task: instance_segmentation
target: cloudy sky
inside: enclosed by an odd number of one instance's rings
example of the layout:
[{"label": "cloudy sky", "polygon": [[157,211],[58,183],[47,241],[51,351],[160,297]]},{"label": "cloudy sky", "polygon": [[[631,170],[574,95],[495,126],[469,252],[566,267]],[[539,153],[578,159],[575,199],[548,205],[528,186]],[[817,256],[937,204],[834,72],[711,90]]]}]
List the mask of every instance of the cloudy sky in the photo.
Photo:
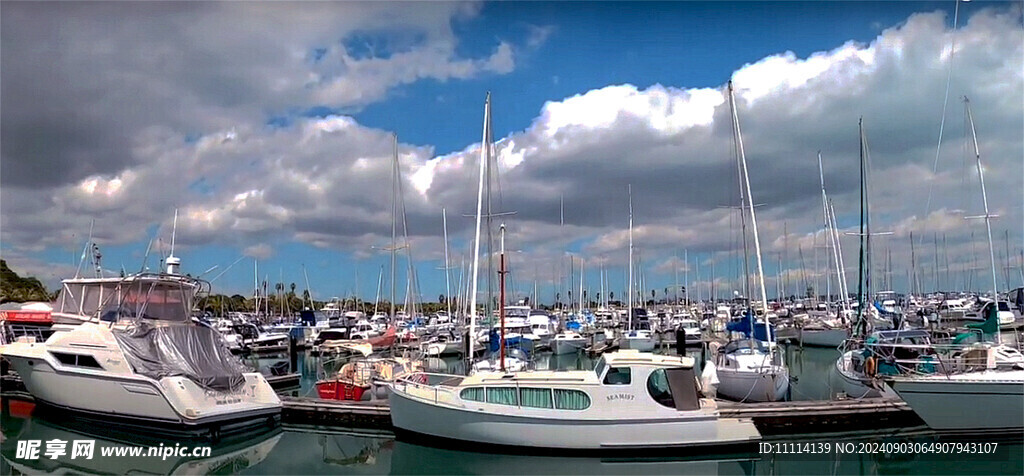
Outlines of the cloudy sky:
[{"label": "cloudy sky", "polygon": [[[859,226],[858,119],[863,117],[870,150],[872,227],[893,234],[874,237],[876,279],[884,274],[891,254],[891,289],[907,291],[913,238],[917,277],[925,289],[990,288],[984,222],[963,218],[983,213],[977,174],[965,146],[964,95],[970,98],[988,188],[1000,288],[1021,285],[1021,249],[1024,244],[1024,33],[1021,2],[969,2],[932,2],[412,3],[4,2],[0,7],[0,150],[0,252],[19,273],[36,275],[51,285],[74,273],[91,228],[108,272],[137,271],[152,240],[151,269],[168,251],[174,210],[179,212],[175,252],[193,275],[217,265],[215,291],[252,294],[254,259],[262,281],[304,284],[303,268],[316,298],[359,294],[373,300],[381,267],[387,268],[392,218],[392,134],[396,134],[411,255],[425,300],[445,292],[442,210],[447,210],[452,267],[470,259],[484,98],[491,91],[498,169],[493,195],[496,211],[515,211],[504,219],[516,290],[527,293],[537,281],[542,301],[549,301],[564,276],[584,262],[586,287],[596,294],[604,267],[612,290],[622,297],[627,259],[628,185],[632,185],[635,245],[647,295],[688,277],[692,296],[706,295],[712,278],[723,296],[739,287],[739,189],[725,84],[734,81],[770,296],[815,283],[824,292],[828,265],[816,155],[821,150],[826,185],[844,234]],[[841,236],[850,289],[855,289],[857,236]]]}]

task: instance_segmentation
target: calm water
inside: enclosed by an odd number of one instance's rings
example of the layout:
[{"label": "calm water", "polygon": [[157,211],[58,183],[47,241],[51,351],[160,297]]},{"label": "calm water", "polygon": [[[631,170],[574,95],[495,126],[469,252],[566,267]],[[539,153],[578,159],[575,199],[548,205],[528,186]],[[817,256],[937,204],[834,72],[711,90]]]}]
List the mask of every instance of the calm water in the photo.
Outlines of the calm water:
[{"label": "calm water", "polygon": [[[288,426],[260,434],[245,435],[216,444],[209,457],[195,458],[99,457],[99,448],[133,442],[145,445],[175,445],[167,440],[139,441],[137,435],[124,435],[102,425],[67,422],[34,412],[30,406],[8,402],[1,420],[0,474],[78,473],[231,474],[604,474],[974,474],[1024,474],[1024,444],[1019,440],[976,439],[959,441],[998,442],[998,448],[993,454],[835,454],[756,454],[710,455],[700,460],[663,458],[637,459],[586,457],[526,456],[440,449],[398,441],[388,432],[308,428]],[[831,366],[837,352],[830,349],[787,349],[786,358],[796,379],[792,397],[796,399],[826,398],[832,390]],[[64,456],[31,460],[16,458],[18,440],[97,440],[97,455],[92,460],[74,459]],[[927,433],[903,434],[875,432],[871,435],[785,440],[775,442],[854,443],[956,442]],[[583,356],[540,356],[538,367],[589,368],[591,362]],[[299,395],[310,393],[319,365],[314,357],[300,355],[299,370],[303,376]],[[435,365],[459,366],[456,358]],[[281,359],[260,359],[264,365]]]}]

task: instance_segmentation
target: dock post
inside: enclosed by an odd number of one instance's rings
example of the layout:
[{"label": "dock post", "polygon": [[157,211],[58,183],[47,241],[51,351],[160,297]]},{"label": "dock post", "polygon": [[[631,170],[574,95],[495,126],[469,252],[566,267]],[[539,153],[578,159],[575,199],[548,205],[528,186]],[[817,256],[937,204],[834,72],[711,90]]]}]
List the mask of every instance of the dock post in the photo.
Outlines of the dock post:
[{"label": "dock post", "polygon": [[686,342],[685,331],[682,330],[682,328],[678,328],[675,330],[676,346],[677,355],[684,356],[686,355]]},{"label": "dock post", "polygon": [[290,334],[289,337],[288,351],[289,355],[289,368],[291,373],[297,372],[297,344],[295,336]]}]

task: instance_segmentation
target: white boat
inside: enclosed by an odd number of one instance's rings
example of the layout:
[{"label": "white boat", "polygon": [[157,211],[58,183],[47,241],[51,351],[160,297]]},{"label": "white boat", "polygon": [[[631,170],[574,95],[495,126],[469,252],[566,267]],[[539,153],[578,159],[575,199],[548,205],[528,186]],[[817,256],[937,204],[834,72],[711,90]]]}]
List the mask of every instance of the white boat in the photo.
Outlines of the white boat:
[{"label": "white boat", "polygon": [[442,333],[435,336],[429,340],[421,344],[421,349],[424,355],[434,357],[445,355],[454,355],[463,353],[464,342],[461,337],[449,332],[450,333]]},{"label": "white boat", "polygon": [[1004,432],[1019,435],[1024,431],[1024,357],[1015,349],[1000,345],[980,344],[968,349],[959,355],[954,370],[946,372],[937,371],[929,375],[910,375],[887,378],[886,382],[931,429],[947,432],[983,433]]},{"label": "white boat", "polygon": [[481,372],[469,377],[433,374],[415,374],[396,380],[390,399],[392,422],[400,438],[417,437],[426,440],[456,442],[462,444],[610,452],[615,450],[686,449],[743,445],[752,447],[761,437],[750,420],[720,417],[714,400],[700,398],[692,358],[662,356],[634,351],[620,351],[603,355],[593,370],[567,371],[533,371],[514,373]]},{"label": "white boat", "polygon": [[557,355],[570,354],[576,353],[587,346],[587,339],[576,332],[570,331],[566,331],[558,334],[552,339],[552,352]]},{"label": "white boat", "polygon": [[620,349],[631,349],[646,352],[653,351],[656,345],[656,340],[651,330],[637,329],[624,334],[619,341]]},{"label": "white boat", "polygon": [[847,396],[853,398],[876,398],[882,396],[882,390],[878,388],[872,383],[872,379],[866,377],[863,373],[863,368],[864,364],[861,355],[862,350],[852,350],[843,353],[837,360],[834,368],[840,383],[840,390]]},{"label": "white boat", "polygon": [[700,345],[702,340],[700,325],[695,319],[689,318],[681,318],[678,322],[678,329],[681,329],[684,333],[686,346],[696,345]]},{"label": "white boat", "polygon": [[[202,281],[176,274],[141,274],[120,278],[75,279],[72,283],[78,293],[70,294],[66,282],[55,313],[74,314],[81,325],[55,326],[53,334],[43,343],[16,342],[3,349],[3,357],[11,363],[37,402],[59,408],[142,425],[148,428],[164,427],[191,432],[220,432],[279,419],[282,403],[262,374],[247,371],[229,352],[219,334],[210,326],[193,324],[190,315],[195,294],[208,286]],[[173,256],[167,259],[172,271],[178,263]]]},{"label": "white boat", "polygon": [[777,354],[771,350],[761,341],[754,339],[732,341],[720,350],[715,363],[719,381],[718,394],[733,400],[745,402],[767,402],[784,400],[789,390],[789,372],[785,366],[775,363],[773,356]]}]

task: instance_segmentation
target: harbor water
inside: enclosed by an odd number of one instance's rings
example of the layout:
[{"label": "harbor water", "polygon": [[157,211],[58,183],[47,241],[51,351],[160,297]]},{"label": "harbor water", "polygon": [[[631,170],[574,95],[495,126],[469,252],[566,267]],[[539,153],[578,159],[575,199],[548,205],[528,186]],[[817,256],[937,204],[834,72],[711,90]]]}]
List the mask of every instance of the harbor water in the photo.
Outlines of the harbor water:
[{"label": "harbor water", "polygon": [[[919,428],[855,434],[802,436],[766,439],[757,452],[738,454],[711,454],[676,459],[669,455],[617,457],[587,456],[561,456],[554,452],[538,455],[489,453],[473,447],[432,447],[398,440],[388,431],[287,426],[225,439],[211,445],[210,455],[194,457],[102,457],[99,448],[131,445],[172,447],[183,443],[169,440],[140,441],[137,437],[100,424],[90,424],[35,411],[30,404],[3,403],[0,474],[30,474],[49,473],[118,474],[138,472],[161,474],[630,474],[886,474],[915,473],[954,474],[1024,474],[1024,445],[1020,438],[962,437],[954,439]],[[794,377],[791,399],[808,400],[828,398],[835,390],[832,369],[837,353],[834,349],[788,347],[784,355]],[[72,458],[68,455],[32,459],[18,458],[18,441],[51,441],[95,440],[97,449],[93,459]],[[301,387],[288,393],[297,396],[311,396],[320,366],[317,358],[305,353],[297,361]],[[535,365],[540,368],[590,368],[592,361],[584,355],[562,355],[538,354]],[[455,359],[431,362],[441,370],[457,371],[462,363]],[[282,358],[260,358],[250,362],[266,365]]]}]

